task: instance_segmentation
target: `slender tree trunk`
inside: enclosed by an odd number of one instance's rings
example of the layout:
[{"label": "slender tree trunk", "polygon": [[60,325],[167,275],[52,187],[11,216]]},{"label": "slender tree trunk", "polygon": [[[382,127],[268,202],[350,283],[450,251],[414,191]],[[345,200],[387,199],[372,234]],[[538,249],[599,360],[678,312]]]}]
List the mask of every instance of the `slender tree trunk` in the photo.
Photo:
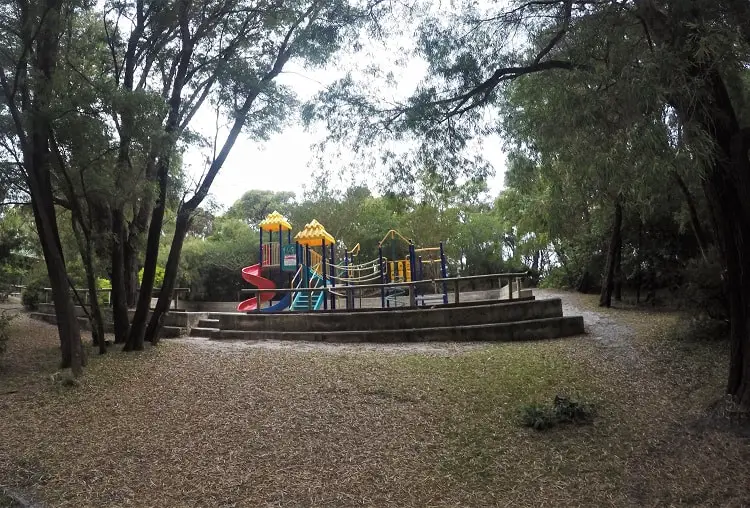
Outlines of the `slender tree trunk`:
[{"label": "slender tree trunk", "polygon": [[643,226],[642,222],[639,222],[638,227],[638,240],[636,258],[636,304],[640,304],[640,298],[642,282],[642,261],[643,263],[642,254],[642,230]]},{"label": "slender tree trunk", "polygon": [[157,344],[159,340],[164,316],[168,311],[171,304],[172,293],[176,285],[177,278],[179,267],[179,262],[184,241],[192,220],[192,211],[181,210],[176,219],[175,231],[173,239],[165,268],[165,274],[161,292],[145,333],[145,338],[153,344]]},{"label": "slender tree trunk", "polygon": [[92,337],[94,345],[98,347],[99,354],[105,354],[107,350],[106,345],[103,317],[98,299],[99,295],[97,289],[95,270],[90,242],[88,242],[86,247],[87,251],[84,255],[82,251],[82,259],[85,270],[88,289],[90,296],[90,321],[92,332]]},{"label": "slender tree trunk", "polygon": [[[126,351],[143,349],[148,316],[155,277],[161,233],[166,206],[169,160],[162,160],[158,171],[159,189],[158,200],[153,210],[148,233],[142,279],[136,308],[125,349]],[[165,292],[163,287],[160,296]]]},{"label": "slender tree trunk", "polygon": [[[53,95],[53,78],[56,67],[60,35],[64,27],[61,17],[62,2],[48,0],[46,14],[35,36],[36,48],[34,63],[33,98],[28,113],[30,132],[24,152],[24,158],[37,230],[44,255],[51,286],[61,344],[62,368],[70,367],[75,376],[80,376],[85,360],[81,342],[79,325],[75,314],[75,308],[69,290],[67,271],[60,241],[53,196],[49,139],[50,127],[49,108]],[[33,45],[34,40],[27,40],[28,45]]]},{"label": "slender tree trunk", "polygon": [[138,286],[138,278],[137,251],[129,240],[125,242],[123,255],[124,263],[125,300],[127,308],[134,308],[137,302]]},{"label": "slender tree trunk", "polygon": [[[140,203],[133,219],[127,228],[128,232],[124,253],[125,263],[127,304],[130,309],[136,306],[138,295],[138,254],[139,248],[144,232],[148,229],[150,212],[153,210],[153,199],[149,197],[145,197]],[[148,164],[146,172],[147,181],[153,181],[156,177],[152,168],[155,164]]]},{"label": "slender tree trunk", "polygon": [[619,199],[615,203],[615,208],[612,231],[610,239],[608,252],[605,271],[602,286],[599,305],[602,306],[610,307],[614,285],[614,280],[616,265],[617,250],[621,240],[622,208]]},{"label": "slender tree trunk", "polygon": [[622,271],[622,234],[620,234],[619,241],[616,250],[615,264],[614,285],[614,299],[618,302],[622,302],[623,269]]},{"label": "slender tree trunk", "polygon": [[112,278],[111,282],[112,290],[112,307],[115,339],[115,343],[124,343],[127,341],[129,329],[129,321],[126,291],[124,252],[125,241],[124,224],[124,220],[122,211],[117,209],[112,211],[112,239],[111,244]]},{"label": "slender tree trunk", "polygon": [[706,258],[706,248],[709,242],[708,236],[705,232],[700,220],[694,198],[687,185],[682,178],[676,171],[672,171],[671,173],[682,193],[687,204],[690,218],[691,228],[692,229],[702,255],[705,260]]}]

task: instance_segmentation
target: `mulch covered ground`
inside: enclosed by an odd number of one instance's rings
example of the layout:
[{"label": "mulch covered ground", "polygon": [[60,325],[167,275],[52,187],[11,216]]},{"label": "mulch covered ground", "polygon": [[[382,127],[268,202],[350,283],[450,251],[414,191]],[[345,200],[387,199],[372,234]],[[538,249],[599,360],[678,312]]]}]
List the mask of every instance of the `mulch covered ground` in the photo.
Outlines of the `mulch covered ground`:
[{"label": "mulch covered ground", "polygon": [[[515,506],[696,505],[737,506],[750,504],[750,442],[740,426],[713,409],[721,394],[727,360],[723,343],[690,342],[675,336],[678,316],[631,310],[596,313],[585,298],[571,303],[590,314],[589,336],[565,340],[511,344],[399,348],[272,345],[214,346],[206,341],[173,341],[134,355],[113,349],[103,358],[92,354],[84,377],[72,387],[55,374],[57,338],[54,327],[19,317],[15,322],[9,350],[0,361],[0,486],[49,506]],[[519,426],[519,408],[533,402],[549,402],[560,392],[594,402],[599,412],[592,425],[558,427],[543,433]]]}]

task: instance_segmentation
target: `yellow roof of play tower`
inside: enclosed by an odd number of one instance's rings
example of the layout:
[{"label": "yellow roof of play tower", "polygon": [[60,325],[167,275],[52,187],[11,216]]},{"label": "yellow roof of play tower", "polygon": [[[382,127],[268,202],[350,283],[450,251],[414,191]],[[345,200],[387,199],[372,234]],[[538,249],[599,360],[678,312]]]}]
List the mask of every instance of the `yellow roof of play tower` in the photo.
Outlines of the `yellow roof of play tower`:
[{"label": "yellow roof of play tower", "polygon": [[324,226],[314,219],[310,223],[306,224],[303,230],[298,233],[295,237],[295,239],[299,244],[313,247],[320,246],[325,242],[328,245],[332,244],[336,241],[333,236],[325,230]]},{"label": "yellow roof of play tower", "polygon": [[277,211],[273,211],[263,220],[259,224],[261,231],[267,231],[276,232],[280,229],[284,231],[291,230],[292,228],[291,224],[287,221],[288,220]]}]

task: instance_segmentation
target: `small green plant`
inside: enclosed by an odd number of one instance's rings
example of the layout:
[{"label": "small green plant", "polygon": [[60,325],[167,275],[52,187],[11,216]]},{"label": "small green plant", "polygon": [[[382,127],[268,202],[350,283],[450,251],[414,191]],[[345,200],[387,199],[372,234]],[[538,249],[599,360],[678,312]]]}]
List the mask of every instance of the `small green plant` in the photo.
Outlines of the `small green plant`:
[{"label": "small green plant", "polygon": [[564,423],[586,424],[591,422],[596,415],[596,411],[593,405],[577,401],[565,396],[556,395],[552,405],[536,404],[532,404],[526,405],[521,408],[521,424],[526,427],[530,427],[536,430],[545,430]]},{"label": "small green plant", "polygon": [[23,306],[29,310],[36,310],[43,299],[44,288],[45,286],[44,281],[40,280],[33,280],[24,287],[21,297]]},{"label": "small green plant", "polygon": [[[165,267],[157,266],[155,270],[154,279],[154,285],[153,283],[154,288],[158,288],[162,287],[164,279],[165,271]],[[141,285],[144,271],[142,267],[138,274],[138,281]]]},{"label": "small green plant", "polygon": [[[109,303],[110,297],[107,291],[97,291],[97,300],[101,307]],[[102,278],[96,278],[96,284],[97,290],[111,289],[111,283],[108,279]]]},{"label": "small green plant", "polygon": [[15,317],[15,314],[9,314],[4,312],[0,314],[0,355],[5,353],[9,339],[9,330],[10,324]]}]

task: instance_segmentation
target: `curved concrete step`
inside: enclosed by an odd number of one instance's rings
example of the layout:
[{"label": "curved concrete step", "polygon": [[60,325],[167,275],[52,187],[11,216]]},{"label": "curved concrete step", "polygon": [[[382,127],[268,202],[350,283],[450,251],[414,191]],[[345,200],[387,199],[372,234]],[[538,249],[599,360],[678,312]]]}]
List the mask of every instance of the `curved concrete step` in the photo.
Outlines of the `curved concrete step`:
[{"label": "curved concrete step", "polygon": [[563,316],[561,299],[534,300],[515,302],[496,302],[488,304],[427,308],[401,308],[363,312],[357,311],[343,311],[331,312],[267,314],[261,313],[239,314],[218,314],[219,321],[218,328],[225,330],[254,331],[321,332],[356,330],[386,330],[399,328],[416,329],[436,327],[457,327],[473,325],[503,323]]},{"label": "curved concrete step", "polygon": [[374,330],[324,331],[271,331],[221,330],[210,334],[212,340],[292,340],[338,342],[421,342],[444,341],[509,341],[547,339],[579,335],[584,333],[584,323],[581,315],[571,317],[555,317],[505,323],[496,323],[462,326],[458,327],[454,326]]}]

